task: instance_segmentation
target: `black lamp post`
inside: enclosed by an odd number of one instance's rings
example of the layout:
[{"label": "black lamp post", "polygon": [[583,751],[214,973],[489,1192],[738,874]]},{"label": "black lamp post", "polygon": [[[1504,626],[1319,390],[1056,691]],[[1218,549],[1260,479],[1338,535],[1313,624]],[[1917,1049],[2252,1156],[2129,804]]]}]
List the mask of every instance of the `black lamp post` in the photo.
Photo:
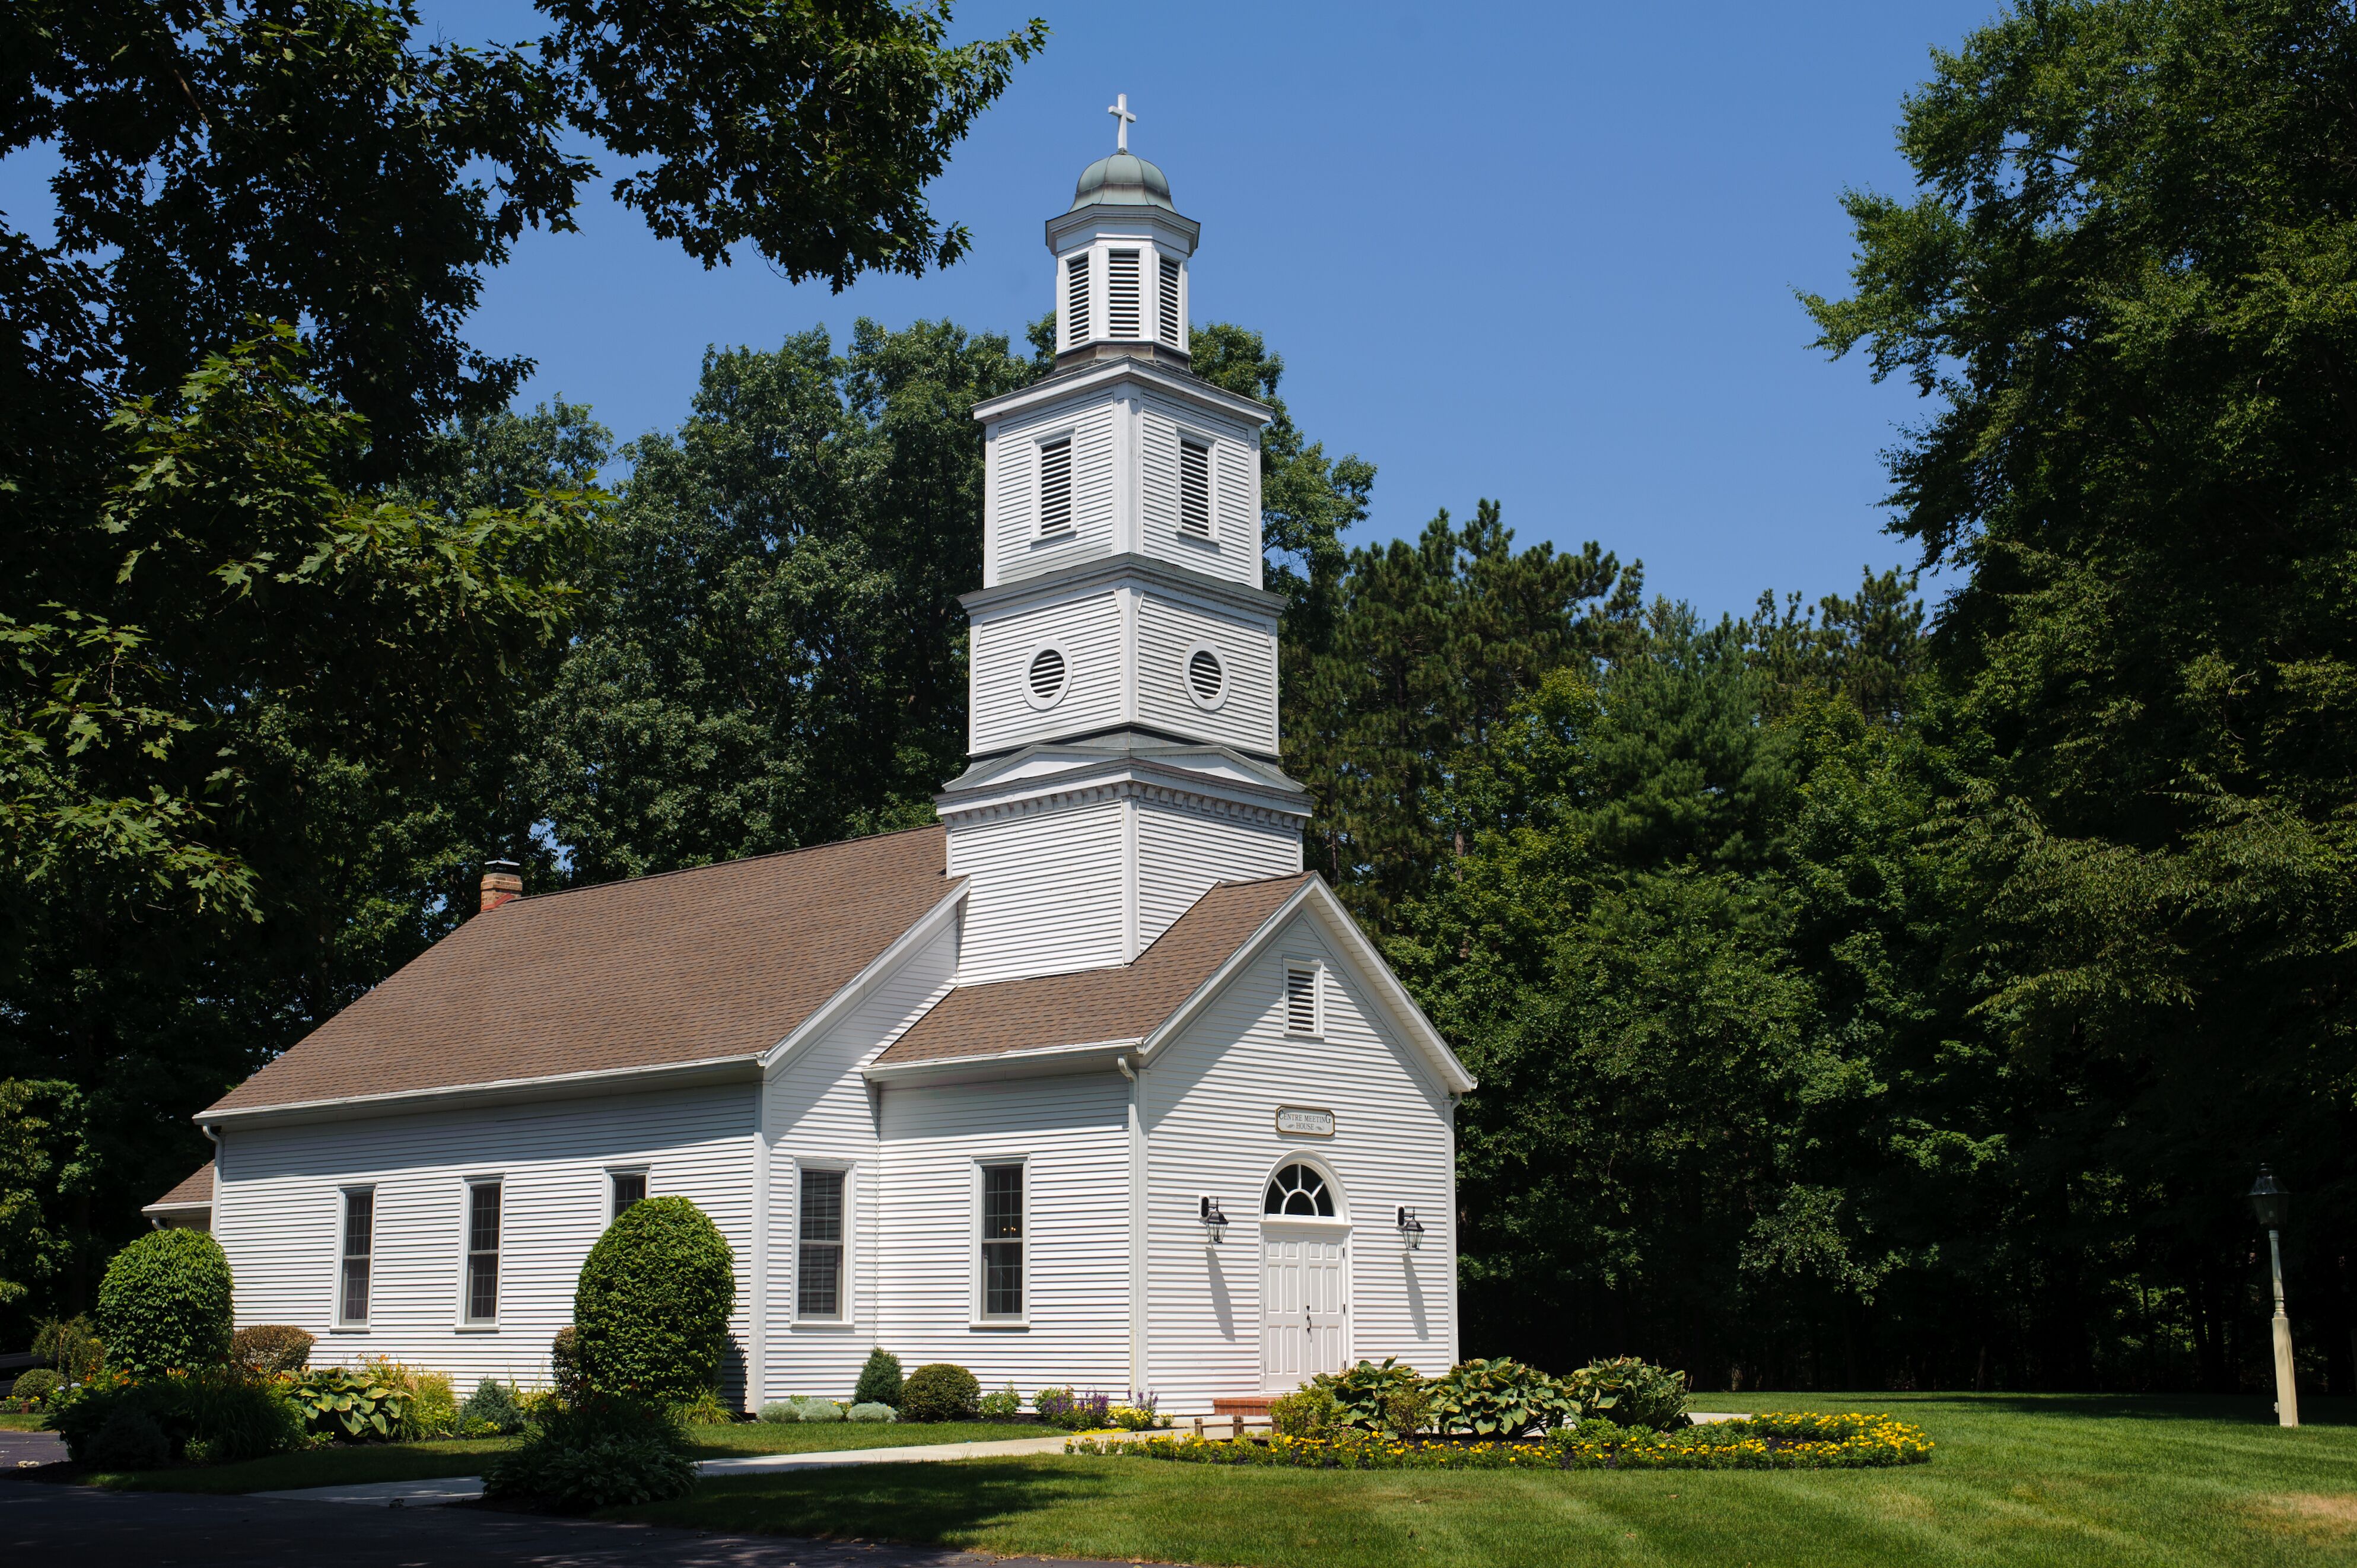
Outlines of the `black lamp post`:
[{"label": "black lamp post", "polygon": [[2289,1194],[2277,1184],[2269,1168],[2264,1165],[2248,1196],[2257,1222],[2268,1233],[2274,1300],[2272,1333],[2279,1426],[2293,1427],[2299,1425],[2294,1376],[2293,1349],[2285,1300],[2278,1235],[2287,1222]]}]

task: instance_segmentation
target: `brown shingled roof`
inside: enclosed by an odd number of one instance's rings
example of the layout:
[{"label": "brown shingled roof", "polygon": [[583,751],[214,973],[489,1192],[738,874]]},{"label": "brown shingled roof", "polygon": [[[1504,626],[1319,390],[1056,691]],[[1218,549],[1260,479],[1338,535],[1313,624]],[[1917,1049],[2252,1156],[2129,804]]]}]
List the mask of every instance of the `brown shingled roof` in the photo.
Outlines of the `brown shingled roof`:
[{"label": "brown shingled roof", "polygon": [[167,1192],[146,1207],[147,1210],[210,1207],[213,1198],[215,1166],[214,1162],[209,1161]]},{"label": "brown shingled roof", "polygon": [[778,1043],[951,893],[944,871],[944,830],[936,826],[516,900],[472,918],[231,1091],[211,1110],[232,1111],[519,1079],[755,1056]]},{"label": "brown shingled roof", "polygon": [[1315,873],[1251,882],[1216,884],[1130,965],[961,987],[950,993],[876,1059],[878,1065],[889,1066],[1143,1037],[1170,1015]]}]

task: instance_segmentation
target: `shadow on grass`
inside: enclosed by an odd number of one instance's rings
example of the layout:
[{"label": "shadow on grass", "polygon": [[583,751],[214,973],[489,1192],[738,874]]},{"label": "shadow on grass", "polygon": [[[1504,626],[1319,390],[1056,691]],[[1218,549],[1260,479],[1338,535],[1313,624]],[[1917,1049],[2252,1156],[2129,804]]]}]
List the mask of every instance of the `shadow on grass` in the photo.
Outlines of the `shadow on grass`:
[{"label": "shadow on grass", "polygon": [[777,1533],[842,1540],[883,1540],[931,1544],[954,1543],[982,1530],[1043,1509],[1103,1500],[1115,1488],[1114,1473],[1041,1467],[1021,1461],[971,1460],[944,1464],[866,1466],[707,1479],[689,1498],[597,1516],[727,1532]]},{"label": "shadow on grass", "polygon": [[[1887,1411],[1899,1415],[1930,1406],[2052,1419],[2197,1421],[2259,1426],[2277,1424],[2271,1396],[2242,1395],[2065,1393],[1977,1393],[1966,1391],[1793,1394],[1793,1401],[1818,1408],[1835,1403],[1847,1410]],[[2302,1395],[2299,1411],[2304,1426],[2357,1426],[2357,1398]],[[1760,1408],[1775,1408],[1777,1394],[1744,1395],[1741,1402]],[[1698,1408],[1709,1408],[1713,1395],[1696,1394],[1689,1402]]]}]

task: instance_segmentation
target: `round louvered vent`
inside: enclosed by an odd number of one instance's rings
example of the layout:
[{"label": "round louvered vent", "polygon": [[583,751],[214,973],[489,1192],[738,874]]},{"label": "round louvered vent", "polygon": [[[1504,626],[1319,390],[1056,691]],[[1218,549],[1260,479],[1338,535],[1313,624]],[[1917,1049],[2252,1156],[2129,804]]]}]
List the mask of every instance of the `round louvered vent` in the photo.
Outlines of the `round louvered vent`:
[{"label": "round louvered vent", "polygon": [[1188,660],[1188,682],[1197,702],[1207,706],[1217,703],[1222,694],[1224,684],[1224,671],[1217,655],[1208,648],[1197,648]]},{"label": "round louvered vent", "polygon": [[1028,669],[1028,682],[1033,701],[1042,707],[1054,703],[1062,693],[1068,676],[1067,661],[1060,649],[1041,648],[1034,656]]}]

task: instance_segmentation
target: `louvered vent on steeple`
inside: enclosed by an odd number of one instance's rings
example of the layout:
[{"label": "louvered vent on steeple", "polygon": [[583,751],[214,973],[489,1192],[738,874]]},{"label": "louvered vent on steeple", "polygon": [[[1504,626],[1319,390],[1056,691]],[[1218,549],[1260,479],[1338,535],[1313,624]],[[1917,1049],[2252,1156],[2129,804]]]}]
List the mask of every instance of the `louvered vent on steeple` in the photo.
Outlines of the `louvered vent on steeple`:
[{"label": "louvered vent on steeple", "polygon": [[1133,340],[1140,336],[1140,253],[1134,250],[1109,251],[1108,306],[1108,330],[1111,338]]},{"label": "louvered vent on steeple", "polygon": [[1039,532],[1044,535],[1068,531],[1072,525],[1071,437],[1065,435],[1041,444],[1039,450]]},{"label": "louvered vent on steeple", "polygon": [[1207,445],[1182,437],[1179,444],[1180,527],[1183,532],[1205,539],[1212,536],[1211,467],[1211,453]]},{"label": "louvered vent on steeple", "polygon": [[1067,343],[1076,346],[1087,342],[1091,336],[1090,285],[1090,253],[1084,251],[1069,258],[1066,263],[1067,280]]},{"label": "louvered vent on steeple", "polygon": [[1180,268],[1174,257],[1159,256],[1159,288],[1157,295],[1160,338],[1165,344],[1174,349],[1183,349],[1187,346],[1181,341],[1180,284]]}]

